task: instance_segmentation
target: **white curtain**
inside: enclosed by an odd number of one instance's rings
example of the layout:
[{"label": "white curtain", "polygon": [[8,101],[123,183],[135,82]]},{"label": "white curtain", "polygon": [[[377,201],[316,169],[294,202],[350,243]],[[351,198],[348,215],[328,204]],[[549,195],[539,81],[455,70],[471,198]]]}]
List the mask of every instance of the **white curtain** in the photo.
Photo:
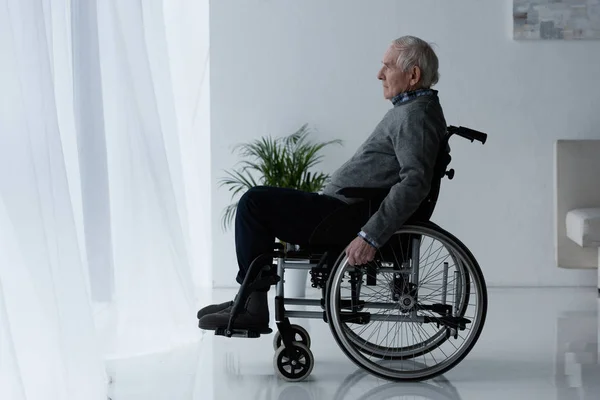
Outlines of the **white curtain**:
[{"label": "white curtain", "polygon": [[200,339],[195,318],[199,294],[211,285],[210,226],[210,158],[208,84],[208,0],[0,0],[0,241],[0,399],[107,399],[105,360],[167,351]]}]

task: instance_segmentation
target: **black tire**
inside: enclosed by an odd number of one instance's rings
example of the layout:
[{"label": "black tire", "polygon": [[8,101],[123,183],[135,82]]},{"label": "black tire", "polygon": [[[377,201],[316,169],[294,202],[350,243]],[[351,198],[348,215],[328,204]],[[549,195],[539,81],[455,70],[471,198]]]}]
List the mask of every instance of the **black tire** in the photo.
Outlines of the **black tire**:
[{"label": "black tire", "polygon": [[290,350],[282,346],[275,352],[273,360],[275,369],[278,375],[285,380],[291,382],[297,382],[306,379],[310,374],[314,366],[314,357],[310,349],[303,344],[294,342]]},{"label": "black tire", "polygon": [[463,360],[471,350],[477,341],[483,329],[487,313],[487,289],[481,269],[475,258],[468,248],[457,238],[434,223],[428,222],[418,222],[402,228],[399,233],[405,231],[432,235],[453,249],[463,262],[469,264],[464,266],[470,273],[471,284],[476,285],[478,297],[478,318],[474,323],[475,327],[466,345],[451,361],[440,367],[434,367],[421,371],[411,371],[399,373],[388,373],[365,358],[362,354],[347,337],[341,337],[344,333],[341,328],[342,324],[338,318],[333,295],[338,290],[333,287],[340,268],[345,267],[345,261],[346,257],[344,251],[339,257],[331,272],[327,286],[327,292],[325,301],[328,324],[335,339],[342,350],[356,365],[367,370],[371,373],[384,379],[395,381],[420,381],[430,379],[451,369]]}]

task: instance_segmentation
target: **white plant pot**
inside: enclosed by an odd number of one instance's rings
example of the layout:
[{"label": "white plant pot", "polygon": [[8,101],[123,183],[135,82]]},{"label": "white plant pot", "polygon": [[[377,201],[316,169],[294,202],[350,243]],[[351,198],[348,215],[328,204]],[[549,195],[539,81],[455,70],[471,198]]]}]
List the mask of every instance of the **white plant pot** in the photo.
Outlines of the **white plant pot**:
[{"label": "white plant pot", "polygon": [[[308,270],[286,269],[284,273],[284,294],[286,298],[304,298],[306,294],[307,279],[308,275]],[[294,262],[305,263],[308,261],[288,261],[287,264],[293,264]]]},{"label": "white plant pot", "polygon": [[[304,269],[292,269],[286,268],[284,272],[284,298],[304,298],[306,294],[306,290],[308,274],[308,270]],[[307,264],[310,260],[287,260],[285,264]],[[299,246],[287,243],[285,244],[287,251],[294,251],[299,250]]]}]

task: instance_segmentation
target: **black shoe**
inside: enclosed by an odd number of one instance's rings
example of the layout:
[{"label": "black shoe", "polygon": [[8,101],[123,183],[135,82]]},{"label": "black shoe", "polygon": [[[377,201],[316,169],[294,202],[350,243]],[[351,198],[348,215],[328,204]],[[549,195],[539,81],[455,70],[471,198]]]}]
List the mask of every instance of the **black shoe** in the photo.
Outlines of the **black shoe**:
[{"label": "black shoe", "polygon": [[[234,321],[231,329],[238,329],[255,331],[259,333],[270,331],[269,326],[269,314],[267,292],[261,291],[255,291],[249,297],[245,305],[245,309],[240,312]],[[206,330],[216,330],[219,328],[227,328],[229,323],[231,309],[226,309],[216,313],[206,315],[199,320],[199,328]]]},{"label": "black shoe", "polygon": [[197,314],[197,318],[200,319],[206,315],[217,313],[231,308],[233,305],[233,301],[223,303],[219,304],[215,304],[207,306],[199,310]]}]

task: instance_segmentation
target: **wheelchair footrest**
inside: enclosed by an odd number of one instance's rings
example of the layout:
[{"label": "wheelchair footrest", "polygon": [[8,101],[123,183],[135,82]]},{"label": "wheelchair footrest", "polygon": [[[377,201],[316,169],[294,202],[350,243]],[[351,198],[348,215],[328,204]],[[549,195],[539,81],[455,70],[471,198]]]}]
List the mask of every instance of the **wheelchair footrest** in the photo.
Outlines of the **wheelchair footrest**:
[{"label": "wheelchair footrest", "polygon": [[215,331],[215,335],[220,336],[232,337],[243,338],[259,338],[263,334],[268,334],[272,333],[272,329],[268,328],[262,330],[242,329],[235,329],[229,330],[226,328],[217,328]]}]

